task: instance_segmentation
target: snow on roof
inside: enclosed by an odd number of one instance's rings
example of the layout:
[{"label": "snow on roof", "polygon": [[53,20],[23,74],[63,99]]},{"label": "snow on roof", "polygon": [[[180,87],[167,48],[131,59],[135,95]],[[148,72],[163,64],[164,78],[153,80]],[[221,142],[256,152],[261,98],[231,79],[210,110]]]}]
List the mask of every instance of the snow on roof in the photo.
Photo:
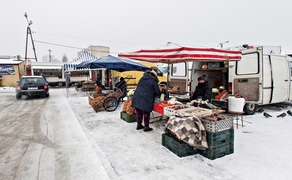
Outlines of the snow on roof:
[{"label": "snow on roof", "polygon": [[22,63],[23,61],[8,59],[0,59],[0,64],[11,65],[16,65]]}]

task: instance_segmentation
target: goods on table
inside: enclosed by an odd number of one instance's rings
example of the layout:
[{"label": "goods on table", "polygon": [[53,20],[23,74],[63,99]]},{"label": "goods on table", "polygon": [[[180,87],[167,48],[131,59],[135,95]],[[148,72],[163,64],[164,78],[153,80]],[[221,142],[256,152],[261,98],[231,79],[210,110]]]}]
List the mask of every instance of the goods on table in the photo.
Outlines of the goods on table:
[{"label": "goods on table", "polygon": [[213,121],[225,120],[226,118],[226,117],[222,115],[217,115],[219,114],[215,113],[214,114],[207,116],[202,117],[202,119]]},{"label": "goods on table", "polygon": [[131,106],[132,102],[132,99],[129,99],[125,101],[122,109],[122,112],[124,112],[129,115],[131,115],[135,114],[135,108]]},{"label": "goods on table", "polygon": [[192,115],[199,117],[207,116],[212,114],[212,110],[198,107],[192,107],[184,109],[181,110],[177,110],[183,113],[189,114]]},{"label": "goods on table", "polygon": [[164,115],[169,116],[173,115],[173,114],[179,110],[185,109],[190,107],[191,106],[183,105],[176,105],[172,106],[169,106],[164,108]]}]

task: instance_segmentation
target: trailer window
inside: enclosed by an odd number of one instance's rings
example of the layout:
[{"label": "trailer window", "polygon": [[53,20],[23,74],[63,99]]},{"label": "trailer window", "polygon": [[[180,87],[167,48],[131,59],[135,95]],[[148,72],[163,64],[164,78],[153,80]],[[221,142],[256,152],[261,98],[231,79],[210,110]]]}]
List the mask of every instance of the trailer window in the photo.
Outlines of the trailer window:
[{"label": "trailer window", "polygon": [[251,54],[247,54],[243,55],[241,60],[237,62],[236,63],[236,74],[239,75],[257,74],[259,73],[259,54],[257,53],[253,53]]},{"label": "trailer window", "polygon": [[289,64],[290,70],[290,76],[292,76],[292,62],[290,60]]},{"label": "trailer window", "polygon": [[172,65],[172,70],[171,68],[172,76],[174,76],[185,77],[186,75],[186,63],[176,63]]}]

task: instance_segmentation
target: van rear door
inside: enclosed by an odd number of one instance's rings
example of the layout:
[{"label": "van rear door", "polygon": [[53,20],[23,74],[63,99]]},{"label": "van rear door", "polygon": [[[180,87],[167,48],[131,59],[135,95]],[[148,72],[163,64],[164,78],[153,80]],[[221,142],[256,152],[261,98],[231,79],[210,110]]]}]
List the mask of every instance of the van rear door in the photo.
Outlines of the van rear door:
[{"label": "van rear door", "polygon": [[275,55],[269,55],[269,57],[271,65],[272,79],[271,77],[272,85],[272,95],[270,103],[274,103],[283,102],[287,101],[289,99],[290,75],[290,70],[288,62],[285,56]]}]

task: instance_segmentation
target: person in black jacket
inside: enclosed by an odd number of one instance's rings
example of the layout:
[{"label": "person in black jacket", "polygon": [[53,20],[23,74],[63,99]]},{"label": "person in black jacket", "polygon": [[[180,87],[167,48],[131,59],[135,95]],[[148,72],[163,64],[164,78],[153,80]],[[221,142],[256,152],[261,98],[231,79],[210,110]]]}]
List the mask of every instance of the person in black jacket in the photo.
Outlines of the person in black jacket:
[{"label": "person in black jacket", "polygon": [[115,84],[115,86],[118,90],[119,88],[123,94],[122,97],[120,97],[119,101],[123,101],[123,98],[127,96],[127,84],[123,77],[121,77],[119,82]]},{"label": "person in black jacket", "polygon": [[208,81],[205,80],[205,77],[202,76],[198,78],[198,85],[196,87],[195,91],[192,96],[191,99],[192,100],[197,100],[199,96],[200,97],[201,97],[203,101],[209,100],[210,103],[212,95],[212,90],[210,86],[209,85]]},{"label": "person in black jacket", "polygon": [[[132,99],[132,106],[135,107],[136,111],[137,126],[136,130],[144,129],[145,132],[153,130],[153,129],[149,127],[150,117],[150,113],[153,109],[154,108],[155,96],[160,96],[160,91],[158,83],[159,81],[154,71],[147,71],[139,81],[136,89]],[[144,127],[142,123],[144,117]]]}]

